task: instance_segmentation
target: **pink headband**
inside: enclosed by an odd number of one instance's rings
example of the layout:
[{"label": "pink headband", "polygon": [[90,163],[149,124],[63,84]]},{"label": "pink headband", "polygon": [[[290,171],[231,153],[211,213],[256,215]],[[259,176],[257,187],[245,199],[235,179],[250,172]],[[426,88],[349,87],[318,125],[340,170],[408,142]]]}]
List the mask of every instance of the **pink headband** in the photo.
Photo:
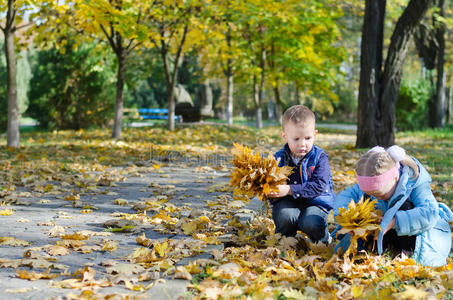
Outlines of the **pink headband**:
[{"label": "pink headband", "polygon": [[378,191],[393,179],[399,175],[399,171],[395,165],[393,168],[384,173],[380,175],[372,176],[358,176],[357,174],[357,179],[359,186],[362,191]]}]

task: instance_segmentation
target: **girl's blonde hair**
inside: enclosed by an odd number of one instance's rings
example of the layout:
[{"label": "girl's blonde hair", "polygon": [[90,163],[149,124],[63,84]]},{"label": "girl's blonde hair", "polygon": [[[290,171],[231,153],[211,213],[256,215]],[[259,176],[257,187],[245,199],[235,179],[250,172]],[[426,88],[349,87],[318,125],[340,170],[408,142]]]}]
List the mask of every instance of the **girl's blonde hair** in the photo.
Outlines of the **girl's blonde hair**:
[{"label": "girl's blonde hair", "polygon": [[392,169],[396,165],[398,169],[400,163],[404,165],[408,166],[413,170],[413,174],[412,178],[417,178],[419,174],[418,164],[409,156],[405,152],[401,147],[397,146],[393,146],[385,150],[381,147],[375,147],[369,150],[368,152],[361,156],[356,165],[356,172],[358,176],[375,176],[380,175]]}]

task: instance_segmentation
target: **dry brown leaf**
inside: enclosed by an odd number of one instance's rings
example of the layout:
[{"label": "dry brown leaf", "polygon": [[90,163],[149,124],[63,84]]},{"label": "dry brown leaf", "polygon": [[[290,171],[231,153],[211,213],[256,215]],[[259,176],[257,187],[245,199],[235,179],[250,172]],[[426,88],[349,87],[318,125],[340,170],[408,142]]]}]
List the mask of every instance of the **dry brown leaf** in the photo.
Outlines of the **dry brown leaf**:
[{"label": "dry brown leaf", "polygon": [[25,279],[33,281],[35,280],[44,279],[52,279],[58,277],[58,274],[50,273],[50,269],[49,268],[46,272],[42,273],[29,272],[25,270],[21,270],[19,268],[16,272],[18,277],[22,279]]},{"label": "dry brown leaf", "polygon": [[17,246],[15,247],[25,246],[29,246],[30,244],[29,242],[17,239],[13,237],[0,237],[0,245]]},{"label": "dry brown leaf", "polygon": [[33,290],[33,288],[29,287],[27,288],[10,289],[6,289],[5,291],[6,293],[15,294],[27,293]]},{"label": "dry brown leaf", "polygon": [[85,265],[83,269],[79,269],[74,272],[73,276],[78,277],[76,276],[80,276],[80,277],[83,282],[92,281],[95,279],[96,271],[93,269]]},{"label": "dry brown leaf", "polygon": [[108,241],[103,245],[102,250],[103,251],[113,252],[117,250],[118,246],[118,243],[115,241],[112,240]]},{"label": "dry brown leaf", "polygon": [[177,279],[192,280],[192,276],[186,268],[182,266],[177,266],[175,270],[174,278]]},{"label": "dry brown leaf", "polygon": [[65,232],[65,231],[64,227],[60,226],[54,226],[53,228],[49,230],[48,235],[52,237],[58,237],[64,234]]},{"label": "dry brown leaf", "polygon": [[61,235],[61,239],[66,240],[85,240],[89,238],[87,235],[76,232],[72,234]]},{"label": "dry brown leaf", "polygon": [[417,289],[417,288],[411,285],[404,285],[405,291],[401,292],[396,294],[397,297],[403,299],[423,299],[428,296],[428,293],[425,291],[421,289]]},{"label": "dry brown leaf", "polygon": [[136,237],[136,240],[137,244],[142,245],[146,247],[151,247],[153,244],[152,240],[147,238],[146,237],[145,233],[143,231],[142,235]]},{"label": "dry brown leaf", "polygon": [[0,258],[0,267],[5,268],[18,268],[19,266],[21,261],[19,260],[13,260],[4,258]]},{"label": "dry brown leaf", "polygon": [[120,263],[116,265],[111,267],[106,268],[107,273],[112,274],[122,274],[128,276],[133,274],[137,274],[144,271],[143,267],[137,264]]},{"label": "dry brown leaf", "polygon": [[56,245],[54,245],[49,247],[45,250],[49,255],[56,256],[63,256],[69,254],[69,250],[65,247]]}]

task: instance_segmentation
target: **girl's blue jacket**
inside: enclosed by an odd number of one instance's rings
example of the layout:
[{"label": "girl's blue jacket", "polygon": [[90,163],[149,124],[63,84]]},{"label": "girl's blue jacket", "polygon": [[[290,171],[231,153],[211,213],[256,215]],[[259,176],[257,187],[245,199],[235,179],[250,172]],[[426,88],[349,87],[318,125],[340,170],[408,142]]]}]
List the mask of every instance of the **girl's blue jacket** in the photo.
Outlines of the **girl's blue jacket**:
[{"label": "girl's blue jacket", "polygon": [[[380,226],[381,230],[378,235],[377,245],[379,256],[383,251],[383,232],[387,227],[390,221],[395,217],[396,223],[394,228],[399,236],[412,235],[416,235],[416,242],[413,257],[414,260],[422,265],[429,266],[440,266],[446,264],[446,259],[449,254],[451,246],[451,232],[449,224],[453,217],[453,214],[449,207],[442,203],[438,203],[435,199],[430,188],[431,177],[419,161],[415,160],[419,167],[419,176],[416,178],[412,178],[413,170],[405,165],[400,167],[400,177],[393,195],[388,201],[378,200],[376,207],[383,212],[383,218]],[[364,195],[357,184],[352,187],[345,190],[338,194],[334,206],[334,214],[338,215],[338,208],[343,207],[347,207],[352,198],[357,203]],[[349,236],[347,233],[336,248],[343,247],[344,251],[349,247]],[[414,205],[413,209],[403,211],[398,209],[407,199]]]}]

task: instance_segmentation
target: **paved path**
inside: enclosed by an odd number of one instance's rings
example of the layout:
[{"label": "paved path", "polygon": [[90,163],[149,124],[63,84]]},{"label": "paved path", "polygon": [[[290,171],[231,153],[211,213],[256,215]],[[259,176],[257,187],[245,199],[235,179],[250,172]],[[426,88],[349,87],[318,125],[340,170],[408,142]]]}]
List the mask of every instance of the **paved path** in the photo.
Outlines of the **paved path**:
[{"label": "paved path", "polygon": [[[125,180],[109,186],[96,186],[92,192],[80,193],[80,200],[66,201],[71,193],[52,195],[48,193],[42,195],[36,194],[27,194],[26,189],[15,191],[15,195],[24,196],[17,198],[18,202],[7,208],[15,210],[11,216],[0,216],[2,224],[0,231],[0,237],[10,237],[29,242],[30,246],[14,246],[0,245],[0,281],[1,299],[51,299],[66,296],[70,294],[80,295],[80,290],[50,287],[53,283],[75,277],[71,275],[78,269],[88,266],[96,271],[96,281],[105,277],[112,281],[113,274],[109,274],[106,262],[124,263],[126,257],[139,247],[135,238],[144,232],[148,238],[155,240],[188,238],[188,236],[158,233],[149,226],[138,226],[134,233],[112,233],[107,237],[103,224],[110,220],[120,220],[113,214],[124,213],[132,214],[137,212],[130,207],[154,196],[171,197],[169,202],[179,206],[190,206],[192,211],[196,208],[205,209],[207,201],[215,200],[217,196],[224,193],[207,191],[213,186],[229,182],[227,169],[220,170],[177,162],[177,164],[169,164],[154,171],[149,166],[135,169],[124,176]],[[145,292],[134,292],[125,288],[121,282],[113,287],[102,288],[96,292],[102,295],[114,294],[143,295],[148,299],[174,299],[186,293],[187,281],[163,275],[164,281],[141,282],[146,286],[151,282],[157,283]],[[90,253],[80,253],[84,251],[71,249],[67,255],[59,256],[49,256],[44,249],[62,240],[58,237],[52,237],[48,233],[60,225],[67,234],[88,230],[92,236],[85,242]],[[61,275],[51,280],[42,279],[33,281],[17,278],[16,269],[42,273],[46,268],[17,266],[17,262],[30,263],[24,255],[27,250],[32,259],[34,254],[48,263],[62,264],[69,276]],[[108,239],[119,243],[116,252],[99,251]],[[256,211],[261,204],[253,200],[247,206]],[[129,204],[121,206],[114,203],[116,199],[125,199]],[[82,208],[92,209],[92,213],[82,213]],[[198,256],[208,258],[211,254],[202,252]],[[13,262],[16,266],[7,267],[8,262]],[[126,171],[126,167],[115,171]],[[186,264],[190,261],[190,257],[185,259]]]}]

